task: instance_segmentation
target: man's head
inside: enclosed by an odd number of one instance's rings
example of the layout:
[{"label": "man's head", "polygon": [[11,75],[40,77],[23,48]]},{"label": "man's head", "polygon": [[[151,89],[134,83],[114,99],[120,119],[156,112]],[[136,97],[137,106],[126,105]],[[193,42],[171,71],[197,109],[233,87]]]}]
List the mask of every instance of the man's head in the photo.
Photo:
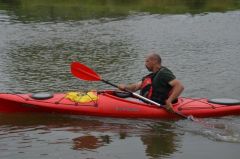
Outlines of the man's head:
[{"label": "man's head", "polygon": [[155,72],[158,71],[161,66],[161,58],[158,54],[154,53],[150,53],[152,54],[148,54],[145,60],[145,65],[147,69],[151,72]]}]

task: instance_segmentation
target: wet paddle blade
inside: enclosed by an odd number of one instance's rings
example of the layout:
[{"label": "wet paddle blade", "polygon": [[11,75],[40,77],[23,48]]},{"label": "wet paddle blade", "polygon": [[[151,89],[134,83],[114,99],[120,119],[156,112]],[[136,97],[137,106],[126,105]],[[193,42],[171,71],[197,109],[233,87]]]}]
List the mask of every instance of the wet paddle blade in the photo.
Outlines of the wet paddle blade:
[{"label": "wet paddle blade", "polygon": [[75,76],[83,80],[92,81],[100,81],[101,79],[101,77],[94,71],[88,67],[83,64],[82,64],[79,62],[72,62],[71,65],[71,73]]}]

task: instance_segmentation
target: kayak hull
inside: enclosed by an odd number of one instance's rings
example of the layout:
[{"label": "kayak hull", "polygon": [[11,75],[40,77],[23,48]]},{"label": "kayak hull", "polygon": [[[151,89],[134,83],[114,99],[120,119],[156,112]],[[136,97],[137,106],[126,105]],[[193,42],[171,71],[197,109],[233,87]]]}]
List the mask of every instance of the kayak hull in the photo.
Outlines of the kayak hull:
[{"label": "kayak hull", "polygon": [[[113,91],[109,90],[95,92],[98,100],[81,103],[75,102],[66,98],[66,93],[58,93],[54,94],[52,98],[46,99],[34,99],[31,94],[14,94],[0,93],[0,113],[17,113],[21,112],[28,113],[51,113],[72,114],[77,115],[98,116],[107,117],[130,118],[140,118],[173,119],[182,118],[175,113],[167,112],[165,108],[145,103],[138,99],[132,97],[124,98],[116,96]],[[201,118],[208,117],[217,117],[231,115],[240,115],[240,104],[237,103],[230,105],[212,103],[211,104],[207,98],[186,98],[180,97],[178,102],[173,105],[175,111],[186,116],[192,116]]]}]

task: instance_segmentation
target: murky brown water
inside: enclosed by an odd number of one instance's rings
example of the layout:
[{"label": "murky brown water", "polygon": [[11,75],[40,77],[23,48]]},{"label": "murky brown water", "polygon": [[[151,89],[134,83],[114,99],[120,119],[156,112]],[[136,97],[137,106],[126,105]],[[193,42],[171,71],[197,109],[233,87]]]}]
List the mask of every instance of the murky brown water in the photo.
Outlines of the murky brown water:
[{"label": "murky brown water", "polygon": [[[51,1],[47,2],[39,1],[18,0],[9,2],[0,1],[0,92],[19,92],[24,93],[44,91],[60,92],[71,90],[105,89],[110,87],[102,83],[81,81],[72,76],[69,70],[69,64],[73,61],[79,61],[91,67],[106,79],[114,83],[130,83],[141,79],[147,72],[143,64],[145,55],[152,50],[159,52],[163,59],[163,64],[172,69],[185,86],[183,96],[217,98],[223,97],[240,99],[240,51],[240,14],[238,1],[226,1],[221,7],[218,1],[194,1],[197,3],[177,2],[171,1],[172,5],[163,1],[154,1],[146,5],[145,1],[138,1],[134,3],[109,1],[91,1],[79,2],[72,0],[71,4],[64,0],[58,3]],[[204,158],[217,158],[221,159],[232,158],[238,158],[240,144],[240,122],[239,117],[210,118],[203,121],[223,125],[223,127],[215,129],[210,129],[198,124],[186,120],[174,121],[136,120],[72,116],[65,116],[53,114],[35,114],[31,115],[21,114],[10,115],[0,114],[0,158],[88,158],[106,159],[121,158],[127,159],[142,158]],[[212,9],[215,3],[216,9]]]}]

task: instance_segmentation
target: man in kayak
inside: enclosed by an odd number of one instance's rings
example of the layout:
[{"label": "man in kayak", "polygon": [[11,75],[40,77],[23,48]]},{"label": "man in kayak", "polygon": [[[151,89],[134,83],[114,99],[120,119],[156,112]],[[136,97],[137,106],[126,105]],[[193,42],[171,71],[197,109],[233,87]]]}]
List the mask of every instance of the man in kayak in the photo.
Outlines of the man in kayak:
[{"label": "man in kayak", "polygon": [[127,85],[123,84],[121,84],[117,87],[121,90],[128,90],[134,92],[140,90],[140,95],[141,95],[150,99],[163,105],[166,105],[166,109],[172,112],[173,112],[172,104],[178,101],[177,100],[177,99],[184,89],[184,88],[182,84],[179,80],[178,81],[172,71],[165,67],[161,65],[161,58],[158,54],[154,53],[150,53],[146,58],[145,61],[145,65],[146,67],[151,73],[144,77],[143,77],[142,81],[132,84]]}]

